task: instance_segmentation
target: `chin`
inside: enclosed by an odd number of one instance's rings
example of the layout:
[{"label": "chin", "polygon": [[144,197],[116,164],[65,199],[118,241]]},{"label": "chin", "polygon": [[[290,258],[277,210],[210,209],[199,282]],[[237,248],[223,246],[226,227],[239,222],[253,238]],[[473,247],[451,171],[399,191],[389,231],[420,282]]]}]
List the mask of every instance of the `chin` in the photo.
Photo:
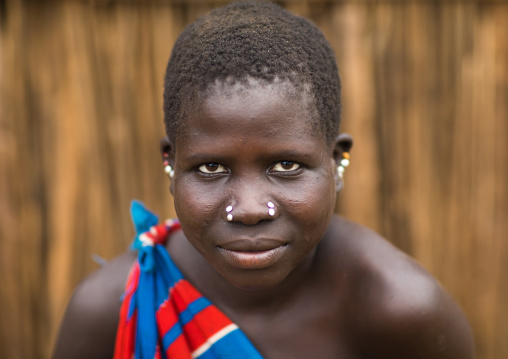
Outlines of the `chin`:
[{"label": "chin", "polygon": [[288,275],[269,273],[265,270],[260,270],[258,271],[252,270],[247,273],[241,273],[235,276],[227,275],[220,273],[223,278],[229,283],[236,288],[248,291],[259,291],[271,289],[282,283],[287,276]]}]

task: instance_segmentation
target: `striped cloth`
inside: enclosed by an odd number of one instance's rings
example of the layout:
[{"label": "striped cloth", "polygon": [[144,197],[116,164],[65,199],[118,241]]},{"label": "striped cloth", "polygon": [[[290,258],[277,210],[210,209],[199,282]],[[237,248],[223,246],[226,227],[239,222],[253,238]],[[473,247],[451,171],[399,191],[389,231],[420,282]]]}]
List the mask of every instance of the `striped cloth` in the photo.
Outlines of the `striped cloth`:
[{"label": "striped cloth", "polygon": [[239,328],[184,278],[169,256],[164,246],[166,239],[174,232],[180,229],[179,221],[169,220],[158,226],[158,219],[139,202],[132,202],[131,213],[137,233],[133,246],[138,252],[138,260],[131,269],[123,297],[116,340],[114,359],[185,359],[193,358],[210,359],[242,358],[249,359],[261,359],[263,358]]}]

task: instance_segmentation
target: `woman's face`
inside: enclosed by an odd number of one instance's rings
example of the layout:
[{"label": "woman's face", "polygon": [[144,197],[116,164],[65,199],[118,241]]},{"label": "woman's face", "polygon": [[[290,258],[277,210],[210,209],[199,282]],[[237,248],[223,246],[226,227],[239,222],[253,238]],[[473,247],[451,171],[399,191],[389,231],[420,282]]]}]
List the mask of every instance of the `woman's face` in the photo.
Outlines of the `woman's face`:
[{"label": "woman's face", "polygon": [[[209,97],[188,116],[175,142],[174,157],[175,174],[172,185],[176,211],[186,237],[211,265],[229,282],[237,287],[248,289],[270,288],[281,282],[305,260],[312,256],[313,250],[325,233],[334,209],[336,193],[335,162],[324,135],[316,126],[308,96],[302,91],[295,91],[288,83],[264,85],[258,83],[248,87],[216,85]],[[232,220],[228,221],[228,214],[232,214]],[[273,212],[268,213],[273,203]]]}]

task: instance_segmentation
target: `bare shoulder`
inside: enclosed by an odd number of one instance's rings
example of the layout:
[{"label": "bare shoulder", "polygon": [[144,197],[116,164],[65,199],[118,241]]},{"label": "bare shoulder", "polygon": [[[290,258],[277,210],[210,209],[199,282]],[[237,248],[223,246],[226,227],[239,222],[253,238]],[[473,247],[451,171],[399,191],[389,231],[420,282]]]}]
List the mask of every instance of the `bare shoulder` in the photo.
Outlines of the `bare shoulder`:
[{"label": "bare shoulder", "polygon": [[137,255],[133,252],[128,252],[114,259],[102,268],[96,271],[82,281],[75,290],[69,303],[63,320],[53,355],[53,359],[66,358],[112,358],[114,350],[114,344],[119,317],[120,301],[130,269]]},{"label": "bare shoulder", "polygon": [[473,341],[470,328],[464,315],[458,306],[437,281],[415,261],[375,233],[361,226],[339,217],[334,224],[337,238],[336,251],[340,251],[345,266],[341,266],[341,270],[347,273],[344,286],[348,294],[345,300],[347,309],[343,314],[352,342],[358,344],[357,350],[364,358],[403,358],[464,359],[473,358]]}]

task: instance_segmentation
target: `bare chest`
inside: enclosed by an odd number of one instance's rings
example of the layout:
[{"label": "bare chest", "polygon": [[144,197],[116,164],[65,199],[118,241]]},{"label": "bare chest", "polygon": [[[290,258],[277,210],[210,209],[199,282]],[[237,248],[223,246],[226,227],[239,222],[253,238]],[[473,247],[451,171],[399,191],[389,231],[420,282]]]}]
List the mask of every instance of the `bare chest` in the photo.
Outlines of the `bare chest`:
[{"label": "bare chest", "polygon": [[315,303],[304,306],[296,305],[287,311],[280,311],[276,314],[237,318],[237,323],[261,353],[265,359],[313,359],[317,358],[324,359],[331,358],[352,359],[359,358],[355,353],[344,327],[341,324],[341,314],[323,303]]}]

